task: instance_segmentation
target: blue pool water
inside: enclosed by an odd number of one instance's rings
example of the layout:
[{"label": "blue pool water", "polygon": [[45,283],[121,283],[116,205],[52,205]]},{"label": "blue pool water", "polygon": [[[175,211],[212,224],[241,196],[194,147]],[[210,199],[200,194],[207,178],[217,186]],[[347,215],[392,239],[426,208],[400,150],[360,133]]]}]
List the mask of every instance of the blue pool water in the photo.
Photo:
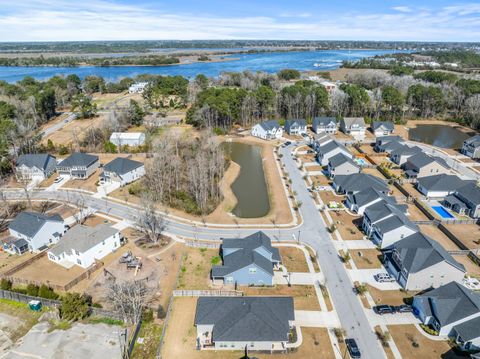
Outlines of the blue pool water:
[{"label": "blue pool water", "polygon": [[355,162],[359,165],[362,166],[366,165],[366,161],[362,158],[355,158]]},{"label": "blue pool water", "polygon": [[437,213],[444,219],[451,219],[456,218],[450,214],[443,206],[432,206],[432,209]]}]

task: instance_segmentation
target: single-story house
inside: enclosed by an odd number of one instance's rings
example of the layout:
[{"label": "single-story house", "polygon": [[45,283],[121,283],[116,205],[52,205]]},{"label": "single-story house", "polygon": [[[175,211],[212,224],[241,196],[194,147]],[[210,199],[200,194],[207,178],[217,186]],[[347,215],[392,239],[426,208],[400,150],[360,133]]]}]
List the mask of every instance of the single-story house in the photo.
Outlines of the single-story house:
[{"label": "single-story house", "polygon": [[100,179],[105,183],[109,183],[116,182],[123,186],[130,183],[135,181],[145,175],[145,168],[143,163],[126,158],[116,158],[110,162],[103,167],[103,171],[100,175]]},{"label": "single-story house", "polygon": [[346,157],[353,158],[353,156],[350,152],[344,145],[337,141],[333,140],[327,142],[323,145],[317,148],[317,153],[316,157],[318,162],[323,166],[327,166],[329,159],[336,155],[340,153],[344,154]]},{"label": "single-story house", "polygon": [[474,181],[463,180],[456,175],[442,174],[437,175],[422,177],[417,180],[416,187],[424,196],[431,198],[443,198],[455,192],[459,188],[465,185]]},{"label": "single-story house", "polygon": [[143,145],[145,142],[145,134],[141,132],[113,132],[110,137],[109,141],[115,145],[119,147],[125,146],[136,147]]},{"label": "single-story house", "polygon": [[374,204],[383,200],[391,204],[396,204],[395,197],[386,195],[386,194],[372,187],[368,187],[361,191],[355,193],[351,193],[347,195],[346,200],[346,207],[351,211],[360,215],[363,215],[365,209]]},{"label": "single-story house", "polygon": [[348,175],[336,175],[334,179],[332,184],[335,190],[339,194],[354,194],[361,191],[371,187],[375,189],[384,193],[389,193],[390,191],[387,182],[375,176],[369,174],[359,173]]},{"label": "single-story house", "polygon": [[48,154],[25,154],[19,156],[16,162],[16,168],[15,173],[17,180],[34,180],[40,182],[49,177],[54,173],[56,168],[57,163],[55,157]]},{"label": "single-story house", "polygon": [[6,252],[10,254],[17,255],[21,255],[25,253],[29,250],[28,242],[23,238],[19,239],[11,236],[2,241],[1,243],[2,245],[2,249]]},{"label": "single-story house", "polygon": [[286,132],[290,135],[297,135],[306,134],[307,132],[307,123],[305,119],[293,119],[291,120],[286,120],[285,123],[285,132]]},{"label": "single-story house", "polygon": [[355,138],[362,139],[365,137],[366,125],[363,117],[345,117],[340,120],[340,130],[346,134],[348,134]]},{"label": "single-story house", "polygon": [[100,260],[120,247],[121,243],[121,236],[119,230],[105,224],[100,224],[95,227],[90,227],[83,225],[76,225],[65,234],[58,244],[49,250],[47,254],[49,259],[54,262],[67,268],[77,265],[83,268],[88,268],[98,260]]},{"label": "single-story house", "polygon": [[66,230],[62,217],[58,214],[50,215],[34,212],[29,212],[25,211],[18,214],[9,224],[9,229],[10,235],[16,238],[25,240],[28,244],[28,250],[33,251],[37,251],[51,244],[57,243]]},{"label": "single-story house", "polygon": [[269,120],[260,123],[253,126],[251,132],[252,136],[268,140],[281,138],[283,134],[283,130],[276,120]]},{"label": "single-story house", "polygon": [[212,267],[211,276],[213,281],[220,281],[225,284],[250,285],[273,285],[274,269],[278,267],[281,262],[280,255],[278,249],[272,247],[270,238],[260,231],[241,239],[237,238],[233,239],[223,239],[221,247],[221,255],[224,265]]},{"label": "single-story house", "polygon": [[290,333],[295,323],[293,297],[269,297],[265,296],[259,297],[241,296],[243,297],[200,297],[197,301],[196,313],[194,323],[197,330],[197,349],[265,351],[269,352],[286,351],[286,346],[290,339]]},{"label": "single-story house", "polygon": [[465,185],[457,189],[453,194],[449,195],[444,199],[443,203],[446,207],[451,209],[461,215],[465,215],[469,216],[473,218],[480,218],[480,187],[474,183],[470,182]]},{"label": "single-story house", "polygon": [[461,153],[469,157],[474,158],[480,158],[480,135],[476,135],[472,137],[471,137],[463,142]]},{"label": "single-story house", "polygon": [[313,120],[312,125],[312,129],[314,133],[319,134],[321,133],[334,134],[337,132],[337,121],[335,117],[315,117]]},{"label": "single-story house", "polygon": [[86,179],[92,175],[100,165],[99,158],[98,156],[85,153],[75,152],[65,159],[57,164],[57,170],[59,174],[68,175],[75,179]]},{"label": "single-story house", "polygon": [[433,157],[422,152],[409,157],[406,161],[402,166],[403,169],[407,177],[412,178],[419,178],[429,176],[436,174],[445,174],[450,172],[450,168],[446,162],[442,159],[438,157]]},{"label": "single-story house", "polygon": [[395,148],[390,152],[390,160],[398,165],[402,165],[411,157],[417,154],[422,153],[423,153],[423,151],[420,147],[416,146],[410,147],[406,145],[398,146],[399,145],[394,145]]},{"label": "single-story house", "polygon": [[429,326],[439,333],[440,336],[448,336],[455,339],[460,346],[466,350],[471,350],[480,349],[480,294],[469,289],[457,282],[453,281],[424,293],[415,296],[412,305],[416,316],[420,319],[422,323]]},{"label": "single-story house", "polygon": [[374,121],[371,126],[372,131],[375,135],[376,136],[387,136],[391,135],[394,131],[395,127],[394,128],[394,123],[389,121]]},{"label": "single-story house", "polygon": [[399,136],[383,136],[376,138],[374,149],[377,152],[387,152],[387,148],[391,151],[389,153],[404,144],[404,140]]},{"label": "single-story house", "polygon": [[384,252],[387,269],[405,290],[424,290],[430,288],[436,288],[453,281],[461,282],[465,275],[466,271],[464,266],[456,261],[439,243],[420,232],[417,232],[393,244],[392,249]]},{"label": "single-story house", "polygon": [[332,178],[336,175],[349,175],[354,173],[358,173],[362,170],[359,165],[349,157],[342,153],[339,153],[329,159],[328,161],[327,172],[328,176]]}]

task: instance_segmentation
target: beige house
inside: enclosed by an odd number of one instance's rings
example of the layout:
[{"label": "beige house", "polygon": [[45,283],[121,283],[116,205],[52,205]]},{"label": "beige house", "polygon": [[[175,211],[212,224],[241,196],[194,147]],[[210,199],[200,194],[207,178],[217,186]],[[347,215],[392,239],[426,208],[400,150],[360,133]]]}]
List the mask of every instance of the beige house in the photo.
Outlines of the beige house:
[{"label": "beige house", "polygon": [[423,177],[450,173],[450,168],[444,160],[440,158],[427,155],[422,152],[410,157],[409,157],[402,167],[404,169],[405,173],[408,178],[419,178]]}]

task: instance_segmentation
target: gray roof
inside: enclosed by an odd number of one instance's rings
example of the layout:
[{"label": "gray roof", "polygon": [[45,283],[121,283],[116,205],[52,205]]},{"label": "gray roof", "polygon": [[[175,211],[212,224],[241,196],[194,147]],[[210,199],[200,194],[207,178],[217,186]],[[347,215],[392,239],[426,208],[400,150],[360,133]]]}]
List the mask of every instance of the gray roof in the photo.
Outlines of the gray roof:
[{"label": "gray roof", "polygon": [[17,166],[21,166],[23,165],[30,168],[35,167],[45,171],[51,166],[53,166],[57,163],[55,157],[48,154],[25,154],[19,156],[16,163]]},{"label": "gray roof", "polygon": [[444,202],[450,205],[451,206],[457,206],[462,209],[467,209],[468,207],[468,206],[464,201],[459,198],[454,194],[450,194],[444,198]]},{"label": "gray roof", "polygon": [[371,187],[383,192],[389,192],[389,188],[387,182],[379,178],[369,174],[359,173],[347,175],[336,175],[333,181],[337,187],[341,187],[345,192],[358,192]]},{"label": "gray roof", "polygon": [[461,271],[465,272],[465,267],[454,259],[439,243],[420,232],[417,232],[395,243],[393,246],[399,255],[401,259],[403,267],[406,268],[409,273],[415,273],[423,270],[443,261],[445,261]]},{"label": "gray roof", "polygon": [[374,121],[372,124],[372,128],[374,131],[382,127],[390,131],[393,131],[394,129],[394,123],[389,121]]},{"label": "gray roof", "polygon": [[292,119],[290,120],[286,120],[285,123],[285,128],[289,128],[293,126],[306,127],[307,125],[306,120],[304,119]]},{"label": "gray roof", "polygon": [[421,168],[433,162],[436,162],[442,166],[448,169],[449,167],[443,159],[436,157],[430,156],[424,153],[425,152],[420,152],[408,158],[407,162],[417,168]]},{"label": "gray roof", "polygon": [[361,127],[365,127],[365,122],[363,117],[345,117],[340,121],[343,121],[344,125],[348,128],[352,126],[353,125],[358,125]]},{"label": "gray roof", "polygon": [[389,141],[391,142],[387,142],[381,145],[378,146],[382,148],[386,152],[394,153],[393,152],[398,150],[402,148],[404,146],[401,142],[393,141]]},{"label": "gray roof", "polygon": [[390,135],[386,136],[383,136],[376,138],[376,143],[377,145],[381,145],[392,142],[404,142],[403,138],[397,135]]},{"label": "gray roof", "polygon": [[390,196],[385,195],[384,193],[372,187],[367,188],[354,194],[349,195],[350,201],[361,207],[362,206],[371,203],[379,198],[395,203],[395,198]]},{"label": "gray roof", "polygon": [[144,165],[143,164],[143,163],[126,158],[115,158],[115,159],[107,164],[103,167],[104,171],[111,172],[115,173],[120,176],[132,171]]},{"label": "gray roof", "polygon": [[396,204],[389,201],[383,200],[377,202],[370,206],[365,209],[365,215],[369,218],[371,222],[376,222],[384,219],[390,216],[397,216],[401,217],[404,222],[409,221],[405,214],[405,206]]},{"label": "gray roof", "polygon": [[419,153],[422,153],[423,150],[420,147],[416,146],[410,147],[406,145],[401,145],[403,146],[399,147],[398,148],[391,152],[391,156],[402,155],[410,155],[412,156]]},{"label": "gray roof", "polygon": [[41,213],[33,212],[26,212],[26,211],[18,214],[13,221],[10,221],[9,228],[30,238],[34,236],[43,226],[43,225],[49,221],[64,222],[61,216],[57,214],[49,216]]},{"label": "gray roof", "polygon": [[418,297],[428,299],[428,301],[423,301],[423,305],[424,303],[439,322],[443,326],[450,324],[480,312],[480,295],[465,287],[459,283],[455,282],[451,282],[447,284],[422,294],[415,296]]},{"label": "gray roof", "polygon": [[313,127],[315,127],[319,126],[324,127],[332,123],[336,125],[337,123],[337,121],[335,117],[315,117],[313,120]]},{"label": "gray roof", "polygon": [[480,147],[480,135],[476,135],[474,136],[469,138],[464,141],[465,144],[473,146],[475,148]]},{"label": "gray roof", "polygon": [[418,226],[413,223],[403,214],[398,214],[399,210],[395,215],[389,217],[375,224],[376,227],[383,233],[387,233],[395,229],[405,226],[410,228],[413,230],[418,230]]},{"label": "gray roof", "polygon": [[294,306],[292,297],[202,297],[198,299],[195,317],[195,325],[214,325],[212,333],[212,337],[213,341],[262,341],[267,342],[284,341],[288,341],[288,335],[290,330],[289,321],[294,321]]},{"label": "gray roof", "polygon": [[95,162],[99,160],[99,157],[95,155],[87,154],[88,153],[75,152],[65,159],[58,165],[61,167],[76,167],[83,166],[88,167],[95,163]]},{"label": "gray roof", "polygon": [[72,249],[82,253],[88,250],[118,232],[118,230],[106,224],[100,224],[95,227],[90,227],[83,225],[76,225],[66,233],[56,246],[51,249],[51,251],[54,255],[58,256],[63,253],[71,252]]},{"label": "gray roof", "polygon": [[360,168],[360,166],[354,161],[349,157],[342,153],[339,153],[329,159],[329,162],[331,166],[335,168],[346,163],[349,163],[354,166],[358,168]]},{"label": "gray roof", "polygon": [[471,182],[457,189],[456,193],[460,195],[462,197],[466,199],[470,202],[476,205],[480,205],[480,187],[475,184],[477,183],[473,182]]},{"label": "gray roof", "polygon": [[455,331],[459,334],[462,340],[466,342],[466,341],[470,341],[477,338],[480,338],[480,314],[479,316],[475,318],[454,326]]},{"label": "gray roof", "polygon": [[318,153],[324,155],[338,148],[340,148],[346,152],[346,153],[350,153],[350,151],[342,144],[335,140],[333,140],[318,148]]},{"label": "gray roof", "polygon": [[425,188],[430,191],[454,191],[468,183],[475,183],[475,181],[466,181],[462,179],[455,175],[439,174],[440,175],[426,176],[428,177],[419,178],[416,182]]},{"label": "gray roof", "polygon": [[259,124],[264,130],[269,131],[280,128],[280,126],[276,120],[270,120],[262,122]]}]

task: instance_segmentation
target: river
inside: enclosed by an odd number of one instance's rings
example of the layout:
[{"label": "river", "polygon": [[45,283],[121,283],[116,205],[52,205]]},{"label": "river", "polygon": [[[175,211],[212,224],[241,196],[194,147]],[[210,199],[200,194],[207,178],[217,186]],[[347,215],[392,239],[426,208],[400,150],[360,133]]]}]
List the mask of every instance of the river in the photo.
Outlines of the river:
[{"label": "river", "polygon": [[224,72],[261,71],[273,73],[286,68],[293,68],[301,71],[318,70],[328,71],[338,68],[344,60],[353,61],[366,57],[391,53],[395,50],[324,50],[320,51],[272,52],[249,54],[237,54],[224,56],[232,61],[210,62],[202,62],[165,66],[130,66],[108,67],[85,66],[77,67],[10,67],[0,66],[0,80],[12,83],[20,80],[29,75],[39,80],[44,80],[56,75],[63,75],[76,74],[82,78],[92,75],[101,76],[109,81],[115,81],[125,77],[134,77],[141,74],[176,75],[180,75],[190,78],[201,73],[210,77],[215,77]]}]

